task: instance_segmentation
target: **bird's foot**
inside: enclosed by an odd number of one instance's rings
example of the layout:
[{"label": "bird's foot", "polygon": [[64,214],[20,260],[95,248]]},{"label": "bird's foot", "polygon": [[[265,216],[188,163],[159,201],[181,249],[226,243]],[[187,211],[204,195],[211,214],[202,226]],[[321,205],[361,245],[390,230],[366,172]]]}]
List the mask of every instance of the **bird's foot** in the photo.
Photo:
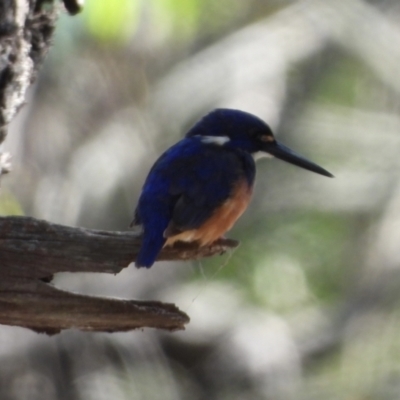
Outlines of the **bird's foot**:
[{"label": "bird's foot", "polygon": [[233,239],[222,237],[221,237],[211,244],[210,246],[219,246],[233,249],[234,248],[238,247],[240,245],[240,241]]}]

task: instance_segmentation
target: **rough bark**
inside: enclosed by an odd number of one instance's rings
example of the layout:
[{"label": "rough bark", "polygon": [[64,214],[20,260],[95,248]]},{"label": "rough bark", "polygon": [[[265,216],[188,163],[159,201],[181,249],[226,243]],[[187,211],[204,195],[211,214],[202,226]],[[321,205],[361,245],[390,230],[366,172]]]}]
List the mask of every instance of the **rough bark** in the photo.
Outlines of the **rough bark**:
[{"label": "rough bark", "polygon": [[[27,90],[36,77],[37,73],[50,46],[55,26],[57,14],[57,6],[52,3],[41,0],[1,0],[0,5],[0,146],[7,136],[7,127],[24,103]],[[11,168],[10,155],[0,150],[0,176],[9,172]]]},{"label": "rough bark", "polygon": [[[152,301],[115,300],[78,295],[56,289],[49,284],[54,274],[58,272],[99,272],[116,274],[135,260],[142,240],[138,234],[130,232],[116,232],[89,230],[58,225],[28,217],[0,217],[0,323],[27,327],[39,331],[54,333],[71,327],[93,331],[120,331],[143,327],[151,327],[171,330],[182,329],[190,319],[173,305]],[[182,245],[164,249],[159,256],[159,260],[188,260],[222,253],[229,249],[237,246],[238,242],[228,239],[223,239],[209,247],[198,248],[194,245]]]}]

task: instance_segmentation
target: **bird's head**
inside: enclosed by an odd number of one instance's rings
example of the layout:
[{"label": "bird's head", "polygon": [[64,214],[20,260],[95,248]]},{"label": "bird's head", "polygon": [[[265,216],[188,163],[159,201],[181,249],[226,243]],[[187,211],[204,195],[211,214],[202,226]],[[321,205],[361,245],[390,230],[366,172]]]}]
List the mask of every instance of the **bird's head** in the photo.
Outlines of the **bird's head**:
[{"label": "bird's head", "polygon": [[237,148],[247,152],[257,158],[261,155],[272,156],[313,172],[329,177],[333,177],[333,175],[321,167],[293,151],[276,140],[269,126],[259,118],[249,113],[238,110],[230,109],[216,109],[201,119],[186,135],[186,137],[201,136],[204,143],[214,143],[223,146]]}]

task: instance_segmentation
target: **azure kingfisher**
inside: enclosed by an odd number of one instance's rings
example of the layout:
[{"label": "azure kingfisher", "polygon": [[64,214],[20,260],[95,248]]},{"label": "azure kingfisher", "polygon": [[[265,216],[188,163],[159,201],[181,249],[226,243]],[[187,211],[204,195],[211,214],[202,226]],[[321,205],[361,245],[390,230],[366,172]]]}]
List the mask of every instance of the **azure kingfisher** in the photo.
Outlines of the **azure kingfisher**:
[{"label": "azure kingfisher", "polygon": [[163,247],[172,245],[178,241],[195,242],[200,246],[210,245],[229,231],[248,206],[252,194],[256,171],[255,160],[263,155],[275,157],[310,171],[329,177],[334,176],[326,170],[296,153],[276,140],[269,126],[259,118],[249,113],[232,109],[216,109],[205,116],[188,131],[184,138],[164,152],[152,167],[145,181],[131,225],[140,225],[143,231],[143,239],[136,261],[136,266],[150,268]]}]

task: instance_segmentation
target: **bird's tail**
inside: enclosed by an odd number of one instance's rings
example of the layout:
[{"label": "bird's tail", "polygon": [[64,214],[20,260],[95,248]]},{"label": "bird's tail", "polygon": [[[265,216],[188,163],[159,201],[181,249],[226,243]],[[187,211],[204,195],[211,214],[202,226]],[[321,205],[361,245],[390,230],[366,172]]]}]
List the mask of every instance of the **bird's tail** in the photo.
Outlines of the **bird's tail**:
[{"label": "bird's tail", "polygon": [[143,238],[143,241],[134,265],[138,268],[150,268],[154,263],[157,257],[160,252],[166,241],[162,234],[160,235],[154,235],[150,236],[145,234]]}]

